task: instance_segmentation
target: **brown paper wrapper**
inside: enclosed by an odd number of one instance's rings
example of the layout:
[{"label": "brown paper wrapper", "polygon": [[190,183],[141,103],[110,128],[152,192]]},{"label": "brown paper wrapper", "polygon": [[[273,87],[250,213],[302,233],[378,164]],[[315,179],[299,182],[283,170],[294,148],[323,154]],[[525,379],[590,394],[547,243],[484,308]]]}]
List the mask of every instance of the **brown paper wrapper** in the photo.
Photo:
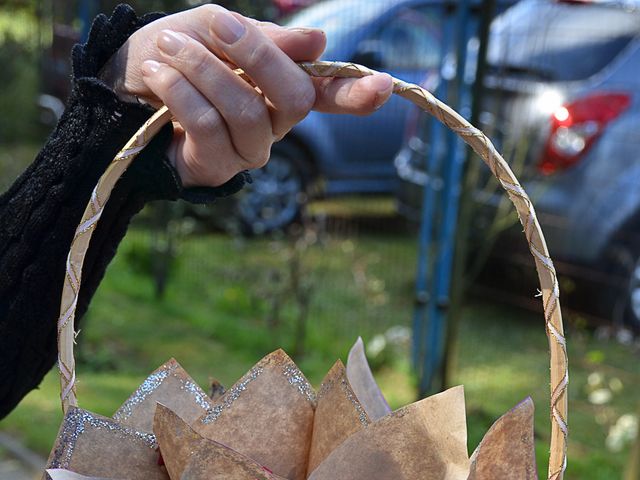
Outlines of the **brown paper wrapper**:
[{"label": "brown paper wrapper", "polygon": [[304,480],[312,432],[315,403],[315,394],[310,384],[290,358],[280,349],[265,357],[219,399],[210,413],[201,417],[194,425],[194,429],[205,438],[221,443],[253,459],[278,475],[294,480]]},{"label": "brown paper wrapper", "polygon": [[104,477],[89,477],[72,472],[68,470],[60,469],[47,469],[46,472],[51,480],[125,480],[123,479],[111,479]]},{"label": "brown paper wrapper", "polygon": [[359,337],[349,352],[346,369],[346,373],[350,384],[358,399],[363,406],[369,417],[373,422],[392,412],[374,378],[367,360],[363,340]]},{"label": "brown paper wrapper", "polygon": [[466,480],[469,469],[469,463],[466,442],[466,426],[463,387],[455,387],[446,391],[410,405],[388,415],[350,437],[328,456],[310,475],[310,480],[332,480],[340,478],[355,480],[404,480],[424,479],[445,480]]},{"label": "brown paper wrapper", "polygon": [[[48,464],[55,480],[202,480],[219,479],[242,480],[256,479],[273,480],[385,479],[484,480],[502,478],[537,479],[533,435],[533,401],[527,399],[496,421],[481,442],[470,461],[468,457],[463,387],[455,387],[372,421],[351,385],[348,369],[338,360],[323,380],[317,396],[298,368],[282,350],[277,350],[260,361],[228,391],[214,401],[210,400],[174,359],[152,373],[115,414],[117,421],[73,407],[66,414]],[[386,405],[368,367],[360,339],[350,353],[352,378],[371,396],[379,414],[383,411],[378,395]],[[164,466],[158,464],[158,444],[161,448]],[[155,435],[142,430],[140,426],[150,426]],[[157,400],[165,400],[169,405],[159,404]]]},{"label": "brown paper wrapper", "polygon": [[155,438],[151,433],[142,432],[123,426],[109,418],[103,417],[72,406],[66,413],[47,465],[51,469],[66,469],[86,476],[114,478],[120,478],[128,480],[168,480],[167,474],[157,463],[158,457]]},{"label": "brown paper wrapper", "polygon": [[276,480],[281,477],[272,474],[253,460],[218,443],[204,438],[197,433],[175,413],[163,405],[158,405],[155,417],[154,428],[165,465],[172,480],[257,480]]},{"label": "brown paper wrapper", "polygon": [[538,479],[535,457],[534,440],[534,405],[531,398],[527,398],[496,421],[485,435],[472,457],[468,480],[489,480],[505,478],[511,478],[521,480],[529,480]]},{"label": "brown paper wrapper", "polygon": [[115,413],[112,418],[122,425],[142,431],[151,432],[153,428],[154,416],[157,403],[162,403],[178,414],[189,423],[194,422],[213,407],[213,403],[205,393],[178,363],[175,359],[171,359],[153,372]]},{"label": "brown paper wrapper", "polygon": [[347,374],[344,366],[339,359],[323,380],[317,396],[317,404],[315,412],[312,438],[307,470],[307,476],[339,445],[352,435],[369,425],[370,419],[353,391],[347,378]]}]

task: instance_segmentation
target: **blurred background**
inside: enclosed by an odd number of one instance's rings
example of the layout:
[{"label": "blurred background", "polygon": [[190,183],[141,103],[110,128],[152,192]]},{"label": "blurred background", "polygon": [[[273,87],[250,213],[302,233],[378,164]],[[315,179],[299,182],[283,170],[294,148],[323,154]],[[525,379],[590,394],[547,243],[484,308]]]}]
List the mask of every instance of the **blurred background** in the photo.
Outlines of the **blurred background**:
[{"label": "blurred background", "polygon": [[[533,262],[511,204],[483,164],[453,134],[400,98],[394,98],[372,117],[343,117],[313,112],[273,148],[269,165],[253,173],[254,183],[234,197],[205,208],[175,202],[150,204],[135,220],[87,313],[78,343],[80,404],[96,413],[111,415],[150,372],[173,355],[203,387],[214,377],[228,387],[265,354],[283,346],[316,387],[337,357],[344,360],[351,344],[361,335],[377,380],[393,409],[457,383],[465,385],[470,453],[497,418],[529,394],[535,400],[538,471],[545,475],[549,441],[548,348]],[[353,61],[427,88],[487,132],[532,197],[559,275],[570,361],[568,479],[639,479],[640,339],[640,138],[640,1],[554,0],[231,0],[218,3],[252,17],[291,26],[315,26],[327,31],[328,43],[323,59]],[[85,39],[94,16],[112,11],[115,0],[3,0],[0,6],[0,186],[4,191],[34,158],[62,112],[69,89],[69,48]],[[61,418],[56,375],[54,371],[0,426],[0,478],[23,480],[48,455]],[[138,13],[184,10],[203,2],[179,0],[131,1]]]}]

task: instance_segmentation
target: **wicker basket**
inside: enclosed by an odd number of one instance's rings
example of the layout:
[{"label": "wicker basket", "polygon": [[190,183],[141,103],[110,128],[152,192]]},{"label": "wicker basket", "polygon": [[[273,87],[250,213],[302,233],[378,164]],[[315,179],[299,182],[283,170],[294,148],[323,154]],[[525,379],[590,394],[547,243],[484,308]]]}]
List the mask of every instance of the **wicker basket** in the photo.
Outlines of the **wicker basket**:
[{"label": "wicker basket", "polygon": [[[538,273],[543,302],[546,332],[549,340],[551,388],[551,434],[548,479],[553,480],[562,480],[566,466],[568,362],[559,301],[559,289],[555,270],[531,201],[507,164],[486,136],[457,113],[421,87],[395,79],[393,93],[402,96],[432,115],[462,138],[483,160],[505,190],[516,209]],[[94,229],[115,184],[136,156],[171,118],[171,112],[163,106],[145,123],[116,156],[94,190],[74,237],[66,264],[66,274],[62,296],[60,316],[58,322],[59,369],[61,381],[61,399],[64,412],[77,405],[75,378],[74,339],[74,321],[84,259]],[[311,76],[324,77],[362,77],[375,73],[367,68],[351,63],[329,62],[300,63],[301,68]]]}]

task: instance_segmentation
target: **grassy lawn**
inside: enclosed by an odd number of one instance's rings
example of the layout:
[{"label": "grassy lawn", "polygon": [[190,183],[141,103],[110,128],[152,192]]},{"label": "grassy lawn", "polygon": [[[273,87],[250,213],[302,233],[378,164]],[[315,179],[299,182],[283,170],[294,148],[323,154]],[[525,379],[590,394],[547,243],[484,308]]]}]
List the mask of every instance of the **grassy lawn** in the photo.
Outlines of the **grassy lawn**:
[{"label": "grassy lawn", "polygon": [[5,146],[0,145],[0,193],[4,192],[14,181],[18,176],[33,160],[36,156],[41,146],[36,144],[22,143],[17,145]]},{"label": "grassy lawn", "polygon": [[[94,300],[79,337],[79,400],[82,407],[109,416],[149,372],[173,355],[202,386],[212,375],[228,387],[263,355],[280,346],[291,353],[296,350],[295,328],[300,307],[288,280],[297,273],[304,293],[311,300],[305,343],[294,358],[316,386],[338,356],[345,359],[349,347],[359,334],[367,341],[391,326],[410,324],[416,238],[406,234],[317,235],[297,250],[285,240],[261,239],[240,242],[221,235],[191,236],[181,242],[179,255],[164,298],[156,300],[146,255],[151,238],[142,230],[134,229],[124,242]],[[453,383],[465,385],[471,451],[494,420],[529,394],[536,403],[537,452],[541,477],[546,475],[546,457],[549,443],[548,376],[547,344],[541,316],[487,303],[476,303],[465,306]],[[636,353],[615,343],[598,341],[580,330],[569,336],[571,365],[570,406],[571,439],[567,479],[619,479],[629,448],[613,454],[604,448],[608,430],[620,415],[637,411],[640,394],[640,368]],[[56,375],[51,372],[38,390],[31,393],[9,417],[0,422],[0,429],[18,435],[29,446],[46,456],[55,436],[61,416]],[[404,354],[379,368],[376,376],[394,408],[415,400],[414,383]],[[594,383],[594,372],[613,394],[607,403],[597,406],[588,400],[588,377]]]}]

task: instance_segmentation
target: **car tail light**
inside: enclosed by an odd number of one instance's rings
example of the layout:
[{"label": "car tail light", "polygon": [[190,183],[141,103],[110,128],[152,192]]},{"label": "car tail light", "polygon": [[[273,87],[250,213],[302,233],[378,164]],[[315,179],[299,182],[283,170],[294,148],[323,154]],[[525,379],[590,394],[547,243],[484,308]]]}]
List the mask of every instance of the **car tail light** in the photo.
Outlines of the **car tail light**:
[{"label": "car tail light", "polygon": [[567,168],[577,163],[588,151],[610,122],[619,116],[630,104],[631,99],[629,95],[624,93],[597,93],[559,107],[551,116],[551,129],[538,167],[541,172],[548,175]]}]

